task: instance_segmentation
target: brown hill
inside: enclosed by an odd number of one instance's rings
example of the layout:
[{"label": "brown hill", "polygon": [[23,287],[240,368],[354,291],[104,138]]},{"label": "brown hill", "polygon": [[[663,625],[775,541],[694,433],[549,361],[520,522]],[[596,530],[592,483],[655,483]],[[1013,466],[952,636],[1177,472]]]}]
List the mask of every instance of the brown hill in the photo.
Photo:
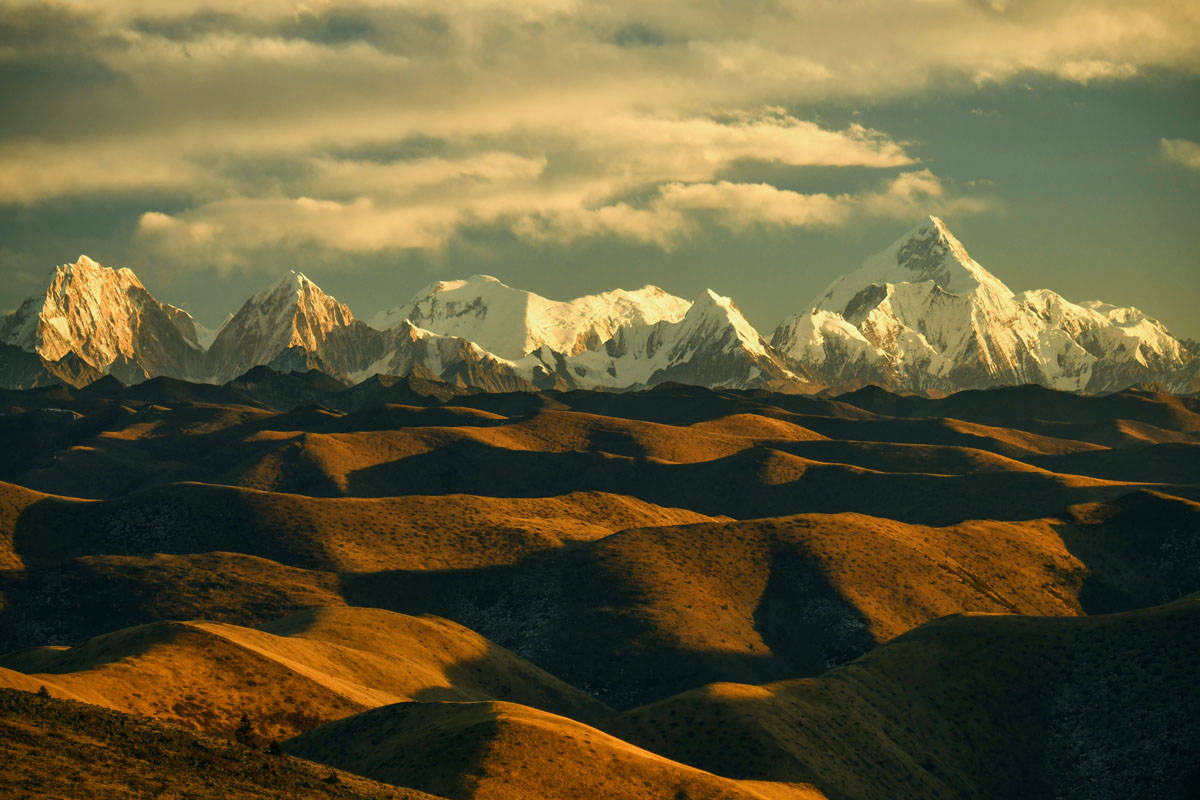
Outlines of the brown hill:
[{"label": "brown hill", "polygon": [[714,518],[682,509],[660,507],[635,498],[595,492],[574,492],[555,497],[487,498],[465,495],[370,498],[321,498],[205,484],[174,484],[145,490],[108,501],[87,503],[49,496],[0,482],[0,557],[13,567],[55,565],[75,556],[237,551],[304,568],[351,571],[449,569],[513,563],[532,553],[579,541],[594,540],[626,528],[710,521]]},{"label": "brown hill", "polygon": [[91,703],[231,737],[243,714],[250,717],[255,735],[263,741],[286,738],[323,723],[380,705],[415,699],[479,700],[504,699],[589,720],[602,720],[611,713],[593,699],[459,625],[436,617],[411,617],[375,609],[332,607],[307,610],[256,629],[215,622],[156,622],[99,636],[72,648],[49,647],[9,654],[0,661],[4,666]]},{"label": "brown hill", "polygon": [[0,795],[7,797],[68,798],[72,800],[110,800],[114,798],[185,797],[201,800],[265,800],[282,797],[310,800],[325,798],[355,798],[363,800],[436,800],[435,796],[423,792],[382,784],[297,758],[269,754],[231,742],[85,704],[0,688],[0,752],[5,753],[4,768],[0,770]]},{"label": "brown hill", "polygon": [[1192,599],[1163,607],[1092,618],[953,616],[924,626],[821,678],[756,686],[719,683],[628,712],[625,731],[637,742],[667,756],[732,777],[808,781],[832,796],[851,798],[929,797],[934,798],[1190,798],[1200,786],[1200,689],[1195,680],[1195,655],[1200,647],[1200,600]]},{"label": "brown hill", "polygon": [[1065,615],[1122,610],[1172,600],[1200,586],[1200,516],[1197,503],[1143,491],[1110,502],[1079,505],[1059,515],[1016,522],[977,520],[945,526],[916,525],[856,514],[822,514],[632,529],[597,540],[536,552],[507,563],[440,569],[422,568],[340,573],[282,565],[270,560],[232,553],[178,556],[88,556],[34,571],[0,573],[0,650],[47,643],[67,644],[110,630],[156,620],[199,618],[252,626],[310,606],[348,603],[414,614],[435,614],[464,624],[556,675],[623,708],[715,680],[762,682],[790,676],[814,675],[938,616],[970,610]]},{"label": "brown hill", "polygon": [[511,703],[409,703],[384,707],[319,728],[283,744],[286,751],[386,782],[421,787],[450,797],[480,800],[571,800],[586,797],[638,800],[649,797],[718,800],[817,800],[824,796],[810,786],[794,783],[732,781],[675,763],[575,721]]},{"label": "brown hill", "polygon": [[[1064,516],[1017,523],[974,521],[943,527],[918,526],[854,514],[811,515],[627,531],[560,555],[531,559],[508,568],[441,573],[358,576],[345,584],[350,602],[391,602],[396,608],[441,614],[475,628],[619,708],[717,678],[760,682],[790,675],[816,675],[918,625],[944,615],[966,611],[1066,615],[1126,609],[1170,600],[1200,588],[1200,560],[1186,556],[1200,548],[1200,505],[1160,495],[1137,494],[1114,503],[1080,506]],[[585,643],[574,634],[580,626],[590,632]]]},{"label": "brown hill", "polygon": [[[650,503],[739,518],[798,513],[851,511],[927,524],[945,524],[978,517],[1037,518],[1076,503],[1108,499],[1135,486],[1196,498],[1200,492],[1194,468],[1193,413],[1178,403],[1133,396],[1144,420],[1106,419],[1108,426],[1141,426],[1113,449],[1111,434],[1100,443],[951,418],[880,416],[843,403],[778,395],[698,393],[675,390],[601,398],[592,394],[474,396],[444,407],[385,406],[347,414],[312,408],[277,415],[260,408],[180,402],[167,406],[126,398],[132,405],[109,405],[66,424],[65,433],[48,436],[52,452],[32,447],[25,463],[9,470],[22,485],[67,497],[110,498],[173,482],[194,481],[313,496],[385,497],[420,494],[472,494],[499,497],[553,496],[583,491],[628,495]],[[1087,419],[1108,401],[1103,398],[1076,398],[1063,403],[1089,409]],[[986,393],[976,399],[983,407],[994,401]]]},{"label": "brown hill", "polygon": [[1057,391],[1034,385],[1027,385],[984,390],[968,390],[938,399],[896,395],[873,386],[838,396],[837,401],[877,414],[896,417],[951,417],[993,425],[1026,429],[1050,423],[1082,424],[1124,420],[1143,423],[1164,429],[1200,433],[1200,416],[1180,397],[1159,392],[1130,389],[1108,395],[1089,396]]},{"label": "brown hill", "polygon": [[[129,388],[108,377],[85,388],[0,393],[0,523],[0,651],[41,648],[0,658],[0,684],[80,697],[229,734],[248,710],[256,736],[279,736],[395,701],[363,725],[393,744],[342,754],[377,759],[362,768],[391,769],[409,753],[443,763],[402,767],[452,794],[786,796],[811,777],[833,796],[1129,796],[1140,783],[1172,798],[1192,775],[1165,759],[1194,759],[1193,696],[1179,686],[1181,648],[1194,645],[1173,608],[1131,617],[1092,616],[1169,602],[1200,589],[1200,421],[1194,401],[1142,390],[1089,398],[1025,386],[924,400],[867,389],[836,399],[665,386],[646,392],[464,392],[421,376],[344,388],[313,376],[264,372],[223,388],[157,380]],[[745,783],[693,772],[530,706],[615,728],[596,698],[620,709],[679,695],[627,716],[637,741]],[[961,613],[1008,616],[936,619]]]},{"label": "brown hill", "polygon": [[117,556],[84,556],[56,566],[35,569],[0,571],[0,653],[43,645],[69,645],[97,635],[153,621],[204,618],[252,627],[312,607],[344,604],[339,577],[336,573],[290,567],[262,558],[235,553],[215,552],[191,555]]}]

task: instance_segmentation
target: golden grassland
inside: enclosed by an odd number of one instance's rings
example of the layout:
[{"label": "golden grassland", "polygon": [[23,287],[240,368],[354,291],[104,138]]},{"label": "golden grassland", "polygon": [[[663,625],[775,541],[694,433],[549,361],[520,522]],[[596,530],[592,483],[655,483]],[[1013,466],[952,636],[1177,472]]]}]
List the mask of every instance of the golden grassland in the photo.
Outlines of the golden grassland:
[{"label": "golden grassland", "polygon": [[[584,392],[456,395],[445,405],[384,404],[344,411],[314,406],[275,411],[250,382],[236,392],[161,382],[139,387],[20,394],[0,420],[10,445],[0,453],[0,688],[0,730],[0,738],[25,760],[0,788],[66,796],[72,775],[83,796],[354,796],[719,798],[1064,797],[1192,796],[1200,784],[1195,657],[1200,579],[1200,420],[1194,400],[1139,390],[1091,399],[1026,387],[919,400],[867,389],[834,399],[673,387],[631,394]],[[328,767],[260,751],[271,742]],[[78,401],[82,417],[37,411]]]},{"label": "golden grassland", "polygon": [[320,728],[286,743],[286,751],[328,764],[340,764],[350,771],[385,782],[435,791],[452,798],[469,797],[485,800],[537,800],[573,797],[600,797],[624,800],[652,797],[724,800],[818,800],[824,796],[812,786],[798,782],[734,781],[681,765],[573,720],[515,704],[498,702],[402,704],[384,707]]},{"label": "golden grassland", "polygon": [[206,736],[136,716],[126,715],[89,705],[0,688],[0,752],[4,753],[4,769],[0,769],[0,796],[46,800],[141,800],[150,796],[167,800],[273,800],[282,797],[312,800],[339,798],[347,800],[438,800],[434,795],[375,782],[353,774],[287,756],[271,755],[224,739]]},{"label": "golden grassland", "polygon": [[1084,618],[1058,618],[1006,615],[953,615],[922,626],[847,665],[816,678],[763,685],[714,684],[626,712],[621,728],[631,740],[681,761],[735,777],[783,780],[812,780],[832,796],[863,798],[918,797],[1085,797],[1136,796],[1146,786],[1158,786],[1162,796],[1185,797],[1200,784],[1193,740],[1200,731],[1200,689],[1195,680],[1195,656],[1200,650],[1200,597],[1150,609]]},{"label": "golden grassland", "polygon": [[604,719],[612,714],[594,699],[453,622],[433,617],[412,617],[370,608],[324,607],[293,614],[258,629],[214,622],[156,622],[97,636],[71,648],[48,647],[8,654],[0,663],[73,698],[214,733],[232,736],[243,715],[250,716],[254,736],[263,741],[286,738],[319,725],[366,709],[407,700],[507,700],[588,720]]}]

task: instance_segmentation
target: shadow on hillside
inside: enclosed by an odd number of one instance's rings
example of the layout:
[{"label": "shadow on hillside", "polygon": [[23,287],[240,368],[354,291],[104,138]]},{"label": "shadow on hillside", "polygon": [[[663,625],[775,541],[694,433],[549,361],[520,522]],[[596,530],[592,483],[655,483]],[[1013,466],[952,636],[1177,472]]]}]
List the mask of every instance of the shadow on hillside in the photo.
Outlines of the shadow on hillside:
[{"label": "shadow on hillside", "polygon": [[203,619],[252,626],[313,606],[342,604],[336,577],[329,573],[291,568],[265,559],[233,553],[207,553],[194,555],[157,555],[152,557],[92,556],[77,558],[61,565],[28,571],[0,571],[0,653],[44,645],[70,645],[96,635],[152,621],[175,619]]},{"label": "shadow on hillside", "polygon": [[342,594],[350,604],[373,606],[409,614],[434,614],[463,624],[614,708],[628,708],[717,681],[762,682],[820,674],[869,650],[875,644],[865,619],[820,572],[819,568],[794,551],[782,549],[771,556],[770,576],[756,608],[728,612],[753,614],[752,623],[769,649],[753,653],[735,648],[700,650],[682,643],[678,632],[662,623],[659,606],[643,596],[639,576],[626,573],[621,561],[596,548],[584,548],[533,555],[514,565],[468,570],[343,574]]},{"label": "shadow on hillside", "polygon": [[815,563],[794,549],[778,549],[771,557],[769,578],[753,615],[756,630],[773,655],[772,680],[816,676],[829,669],[851,661],[876,646],[867,618],[833,586]]},{"label": "shadow on hillside", "polygon": [[27,568],[35,569],[64,563],[79,556],[149,556],[155,554],[196,554],[223,551],[236,552],[306,569],[332,569],[335,565],[327,543],[304,509],[284,495],[251,493],[232,487],[207,484],[184,483],[152,488],[115,499],[80,504],[51,497],[38,501],[22,511],[13,529],[13,548]]},{"label": "shadow on hillside", "polygon": [[769,680],[771,655],[688,650],[660,632],[645,615],[635,583],[624,579],[586,549],[534,555],[514,565],[481,569],[428,572],[386,572],[342,575],[342,593],[349,604],[379,607],[408,614],[435,614],[462,624],[614,708],[627,708],[717,680]]},{"label": "shadow on hillside", "polygon": [[1135,491],[1098,507],[1074,510],[1065,514],[1056,529],[1068,551],[1087,566],[1089,573],[1080,589],[1079,602],[1087,614],[1115,613],[1172,602],[1200,589],[1200,506],[1166,495],[1149,491]]},{"label": "shadow on hillside", "polygon": [[348,476],[347,495],[362,496],[471,494],[498,497],[556,496],[574,491],[599,491],[628,495],[656,504],[745,519],[813,512],[857,512],[916,524],[947,525],[971,519],[1023,520],[1048,516],[1074,504],[1112,498],[1130,489],[1123,486],[1090,485],[1044,472],[983,472],[958,475],[866,471],[853,466],[807,460],[761,444],[726,457],[703,462],[678,464],[597,452],[544,452],[511,450],[462,439],[432,451],[357,470]]},{"label": "shadow on hillside", "polygon": [[1118,450],[1103,450],[1042,457],[1028,460],[1033,464],[1057,472],[1089,476],[1109,480],[1170,484],[1178,485],[1182,489],[1190,487],[1194,493],[1196,485],[1200,484],[1200,444],[1171,442],[1129,447]]}]

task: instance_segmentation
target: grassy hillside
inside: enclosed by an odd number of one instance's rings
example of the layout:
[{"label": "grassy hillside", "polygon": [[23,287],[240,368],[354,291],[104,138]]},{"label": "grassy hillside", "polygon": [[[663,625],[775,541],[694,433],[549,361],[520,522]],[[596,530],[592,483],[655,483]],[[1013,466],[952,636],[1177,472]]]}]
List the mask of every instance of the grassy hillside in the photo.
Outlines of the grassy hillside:
[{"label": "grassy hillside", "polygon": [[1200,776],[1200,687],[1196,682],[1195,656],[1200,650],[1200,598],[1161,607],[1090,618],[1053,618],[1006,615],[956,615],[925,625],[820,678],[755,686],[719,683],[631,711],[624,718],[631,740],[672,758],[729,776],[810,781],[831,797],[859,798],[922,797],[1053,798],[1194,797]]},{"label": "grassy hillside", "polygon": [[231,737],[244,714],[250,717],[254,736],[261,741],[286,738],[323,723],[373,707],[412,699],[477,700],[502,698],[592,721],[607,718],[611,713],[592,698],[527,663],[462,626],[434,617],[417,618],[374,609],[337,607],[306,610],[257,629],[213,622],[156,622],[103,635],[70,648],[46,647],[0,657],[2,666],[28,675],[32,685],[40,682],[87,702]]},{"label": "grassy hillside", "polygon": [[506,703],[411,703],[385,707],[318,728],[284,744],[285,751],[391,783],[420,787],[454,798],[481,800],[566,800],[589,797],[631,800],[650,797],[701,800],[818,800],[823,796],[809,785],[768,782],[739,783],[678,764],[574,721],[518,705]]},{"label": "grassy hillside", "polygon": [[632,497],[594,492],[570,492],[557,497],[487,498],[465,495],[370,498],[325,498],[204,484],[174,484],[140,491],[117,499],[88,503],[45,495],[0,482],[0,555],[11,567],[55,565],[83,555],[190,554],[234,550],[303,568],[349,571],[457,569],[513,563],[534,552],[560,547],[566,543],[595,540],[627,528],[711,521],[715,518],[683,509],[657,506]]},{"label": "grassy hillside", "polygon": [[283,797],[311,800],[330,798],[371,800],[436,800],[432,794],[384,784],[289,756],[272,755],[234,743],[80,703],[40,697],[32,693],[0,688],[0,751],[5,754],[4,769],[0,769],[0,795],[16,798],[29,797],[80,800],[139,799],[149,797],[185,797],[197,800],[265,800]]},{"label": "grassy hillside", "polygon": [[[109,377],[88,386],[0,394],[0,686],[83,700],[231,737],[249,715],[249,736],[260,742],[308,731],[295,746],[386,780],[459,797],[813,797],[813,782],[830,798],[1196,796],[1195,602],[1166,605],[1200,590],[1200,422],[1196,400],[1140,390],[1093,398],[1023,386],[927,400],[866,388],[837,398],[666,386],[639,393],[524,391],[484,394],[414,376],[346,387],[317,373],[283,374],[261,368],[222,388],[159,379],[130,388]],[[166,732],[161,754],[143,757],[159,729],[94,710],[61,712],[23,694],[0,733],[29,761],[20,791],[67,794],[73,777],[85,795],[227,796],[270,794],[262,763],[231,754],[179,765],[179,785],[162,776],[192,742]],[[290,776],[274,794],[325,796],[339,789]]]},{"label": "grassy hillside", "polygon": [[[923,526],[854,514],[822,514],[630,529],[601,539],[539,551],[508,563],[446,569],[390,569],[362,572],[305,569],[235,553],[143,556],[85,556],[51,568],[0,574],[0,650],[44,644],[72,644],[90,636],[156,620],[201,619],[252,627],[308,607],[344,604],[439,616],[456,621],[615,707],[629,707],[713,681],[764,682],[783,678],[816,675],[938,616],[966,611],[1069,616],[1163,603],[1200,588],[1200,542],[1200,505],[1176,498],[1142,491],[1109,503],[1073,506],[1057,516],[1019,522],[978,520],[947,526]],[[434,524],[420,546],[444,564],[470,539],[450,534],[451,547],[439,552]],[[380,559],[388,557],[388,538],[380,537]],[[331,543],[344,544],[340,528]],[[261,548],[253,539],[243,549]]]}]

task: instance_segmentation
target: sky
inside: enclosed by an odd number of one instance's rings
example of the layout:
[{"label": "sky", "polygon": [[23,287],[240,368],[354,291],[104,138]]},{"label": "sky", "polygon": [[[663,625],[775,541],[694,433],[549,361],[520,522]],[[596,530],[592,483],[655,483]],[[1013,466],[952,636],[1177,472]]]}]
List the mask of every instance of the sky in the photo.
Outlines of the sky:
[{"label": "sky", "polygon": [[0,2],[0,310],[42,291],[52,268],[85,253],[107,266],[130,266],[151,292],[213,326],[288,269],[301,270],[363,318],[401,303],[432,281],[485,273],[556,299],[652,283],[689,298],[708,287],[732,297],[765,336],[786,316],[803,311],[828,283],[932,214],[943,218],[977,260],[1015,290],[1050,288],[1075,301],[1094,299],[1142,308],[1180,336],[1200,337],[1200,3],[1184,0],[666,0],[655,3],[593,0],[238,1],[227,0]]}]

